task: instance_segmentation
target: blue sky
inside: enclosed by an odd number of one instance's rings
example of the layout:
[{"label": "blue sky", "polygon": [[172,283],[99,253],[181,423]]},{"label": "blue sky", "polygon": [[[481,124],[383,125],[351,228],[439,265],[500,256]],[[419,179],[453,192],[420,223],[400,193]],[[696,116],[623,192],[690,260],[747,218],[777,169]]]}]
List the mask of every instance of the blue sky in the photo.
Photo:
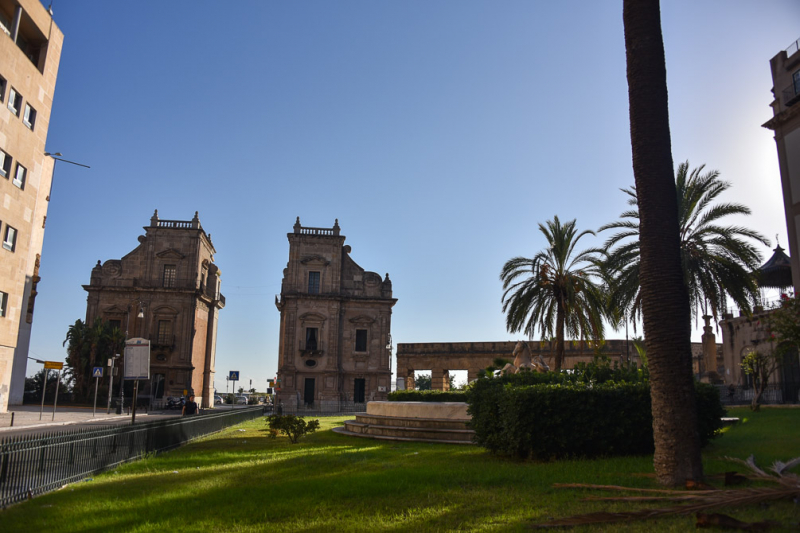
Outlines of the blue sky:
[{"label": "blue sky", "polygon": [[[621,2],[447,1],[155,2],[95,2],[54,2],[54,19],[65,35],[47,149],[91,166],[90,170],[58,163],[48,218],[31,348],[34,357],[62,361],[67,326],[85,315],[86,295],[83,289],[97,260],[117,259],[132,250],[155,208],[164,219],[189,220],[197,210],[204,228],[213,236],[227,307],[221,312],[217,354],[217,389],[224,389],[227,371],[237,370],[261,389],[276,372],[279,316],[273,304],[288,256],[287,238],[297,215],[306,226],[330,227],[337,218],[355,259],[364,269],[390,274],[398,301],[392,318],[395,343],[512,340],[520,336],[506,332],[501,307],[500,267],[511,256],[532,256],[545,245],[536,225],[556,215],[593,231],[627,209],[620,188],[632,185]],[[775,144],[771,132],[760,126],[772,116],[769,59],[800,37],[800,3],[793,1],[663,1],[662,18],[666,52],[674,160],[718,169],[733,186],[724,199],[748,204],[754,215],[740,221],[787,246]],[[600,245],[603,235],[585,245]]]}]

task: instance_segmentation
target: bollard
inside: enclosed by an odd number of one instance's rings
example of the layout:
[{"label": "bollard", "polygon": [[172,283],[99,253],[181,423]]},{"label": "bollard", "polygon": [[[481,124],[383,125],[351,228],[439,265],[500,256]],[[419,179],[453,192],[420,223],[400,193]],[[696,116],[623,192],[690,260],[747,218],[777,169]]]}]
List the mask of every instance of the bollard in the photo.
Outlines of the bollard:
[{"label": "bollard", "polygon": [[13,427],[14,423],[15,412],[12,412],[11,415],[10,427]]}]

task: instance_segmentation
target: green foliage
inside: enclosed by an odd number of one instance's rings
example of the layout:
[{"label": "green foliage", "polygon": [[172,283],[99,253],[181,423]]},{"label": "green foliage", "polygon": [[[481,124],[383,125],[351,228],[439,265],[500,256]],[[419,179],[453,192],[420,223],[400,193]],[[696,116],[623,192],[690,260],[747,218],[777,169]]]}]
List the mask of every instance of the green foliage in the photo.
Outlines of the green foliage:
[{"label": "green foliage", "polygon": [[467,392],[460,390],[455,391],[417,390],[400,390],[389,393],[388,397],[388,401],[402,401],[433,402],[466,402]]},{"label": "green foliage", "polygon": [[106,366],[106,360],[116,354],[123,354],[125,335],[119,328],[113,327],[107,322],[98,317],[91,326],[79,320],[69,327],[66,337],[63,343],[67,348],[66,373],[67,378],[73,382],[76,401],[87,400],[91,397],[93,381],[91,375],[93,366]]},{"label": "green foliage", "polygon": [[269,436],[275,439],[280,432],[288,436],[291,443],[295,445],[302,436],[315,432],[320,426],[319,420],[313,420],[306,422],[304,418],[293,415],[270,415],[266,420],[270,430]]},{"label": "green foliage", "polygon": [[[33,376],[25,378],[25,386],[23,400],[24,403],[37,403],[41,401],[45,370],[41,369]],[[58,379],[58,371],[48,371],[47,386],[44,399],[52,401],[56,393],[56,386]],[[58,385],[59,403],[69,399],[71,395],[71,388],[69,383],[62,374],[60,382]]]},{"label": "green foliage", "polygon": [[[471,426],[476,432],[476,442],[495,454],[526,459],[548,460],[566,458],[646,454],[654,450],[649,382],[637,373],[619,369],[608,372],[594,370],[577,371],[578,377],[563,373],[523,373],[499,378],[478,380],[468,393],[469,412],[472,416]],[[705,384],[697,384],[698,415],[701,419],[698,425],[702,444],[707,444],[721,428],[720,417],[724,414],[716,388]],[[639,376],[636,382],[615,381],[609,378],[626,374]],[[606,380],[592,382],[591,377]]]},{"label": "green foliage", "polygon": [[[716,317],[726,308],[726,298],[730,297],[741,309],[750,311],[752,302],[759,295],[753,272],[760,266],[761,256],[752,241],[769,246],[767,239],[757,232],[742,226],[722,226],[721,219],[730,215],[750,215],[750,209],[742,204],[715,203],[719,195],[731,187],[730,183],[720,180],[718,171],[710,171],[703,174],[704,165],[689,171],[689,161],[678,164],[675,176],[679,215],[682,267],[694,314],[700,309]],[[631,209],[621,214],[621,220],[602,226],[599,231],[614,229],[619,231],[606,240],[605,247],[608,254],[603,266],[611,289],[609,294],[610,306],[618,311],[617,316],[628,318],[641,317],[641,299],[639,289],[639,217],[637,192],[635,186],[621,191],[627,195]]]},{"label": "green foliage", "polygon": [[417,390],[421,391],[432,390],[432,377],[429,375],[416,375],[414,381],[414,385]]},{"label": "green foliage", "polygon": [[578,252],[575,248],[579,240],[586,235],[595,235],[590,231],[578,232],[575,219],[562,224],[557,216],[545,224],[539,224],[539,229],[547,241],[547,247],[532,258],[514,257],[504,264],[500,276],[503,283],[502,309],[506,316],[506,327],[509,332],[523,332],[532,338],[538,329],[542,337],[557,337],[557,348],[555,370],[561,370],[564,354],[563,344],[566,337],[583,340],[589,338],[597,340],[603,338],[603,317],[606,310],[606,298],[601,287],[594,282],[601,279],[599,249],[589,249]]},{"label": "green foliage", "polygon": [[784,352],[795,350],[800,346],[800,299],[783,294],[781,297],[781,307],[766,316],[767,328],[774,340],[778,343],[779,351]]}]

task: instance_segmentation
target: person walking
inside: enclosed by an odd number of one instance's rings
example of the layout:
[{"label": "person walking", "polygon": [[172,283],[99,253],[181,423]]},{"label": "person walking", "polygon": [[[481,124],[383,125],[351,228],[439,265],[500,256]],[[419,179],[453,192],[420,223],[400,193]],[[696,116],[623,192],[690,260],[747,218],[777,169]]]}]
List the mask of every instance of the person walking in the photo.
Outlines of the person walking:
[{"label": "person walking", "polygon": [[184,406],[182,412],[182,416],[196,415],[199,414],[198,404],[195,401],[195,395],[190,395],[188,400]]}]

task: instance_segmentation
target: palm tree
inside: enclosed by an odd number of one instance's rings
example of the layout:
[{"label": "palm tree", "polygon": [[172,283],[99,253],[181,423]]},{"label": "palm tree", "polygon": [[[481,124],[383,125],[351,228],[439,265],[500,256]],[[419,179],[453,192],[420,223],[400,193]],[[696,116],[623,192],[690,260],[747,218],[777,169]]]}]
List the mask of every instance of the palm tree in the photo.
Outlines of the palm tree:
[{"label": "palm tree", "polygon": [[[741,204],[730,203],[714,204],[719,195],[731,187],[730,183],[720,180],[718,171],[703,172],[705,164],[689,172],[689,161],[679,164],[675,177],[680,231],[681,260],[685,283],[688,289],[692,310],[696,316],[709,313],[716,319],[725,309],[728,296],[741,308],[749,311],[751,303],[758,297],[758,288],[752,272],[760,266],[761,256],[750,239],[769,246],[768,240],[757,232],[740,226],[721,225],[719,220],[729,215],[750,215],[750,209]],[[620,230],[606,241],[607,258],[605,266],[611,278],[610,305],[620,310],[623,315],[634,319],[641,316],[641,295],[639,289],[639,213],[636,186],[621,190],[629,196],[628,203],[633,208],[621,214],[621,220],[601,227],[600,232],[610,229]]]},{"label": "palm tree", "polygon": [[655,448],[654,466],[658,481],[668,485],[680,485],[688,479],[700,480],[703,476],[691,359],[691,307],[682,269],[677,199],[674,177],[669,122],[665,59],[658,0],[623,0],[623,18],[626,54],[632,158],[639,214],[639,243],[640,261],[639,274],[641,306],[651,386],[651,399]]},{"label": "palm tree", "polygon": [[548,247],[531,258],[516,257],[506,262],[500,275],[503,285],[502,309],[506,316],[506,325],[509,332],[524,331],[531,338],[538,327],[543,337],[556,337],[556,350],[555,371],[560,370],[563,364],[565,331],[570,337],[584,339],[590,336],[595,340],[603,338],[603,325],[604,297],[600,288],[592,279],[599,276],[599,250],[589,249],[576,253],[575,248],[579,240],[587,234],[594,235],[592,231],[577,232],[575,219],[562,225],[557,216],[545,225],[539,223],[539,229],[548,241]]},{"label": "palm tree", "polygon": [[63,344],[67,347],[67,360],[68,374],[75,384],[74,391],[77,397],[85,399],[89,397],[91,386],[91,375],[93,366],[102,366],[105,359],[117,353],[121,353],[125,342],[125,335],[119,328],[111,327],[110,323],[97,318],[94,323],[90,326],[79,320],[70,326]]}]

